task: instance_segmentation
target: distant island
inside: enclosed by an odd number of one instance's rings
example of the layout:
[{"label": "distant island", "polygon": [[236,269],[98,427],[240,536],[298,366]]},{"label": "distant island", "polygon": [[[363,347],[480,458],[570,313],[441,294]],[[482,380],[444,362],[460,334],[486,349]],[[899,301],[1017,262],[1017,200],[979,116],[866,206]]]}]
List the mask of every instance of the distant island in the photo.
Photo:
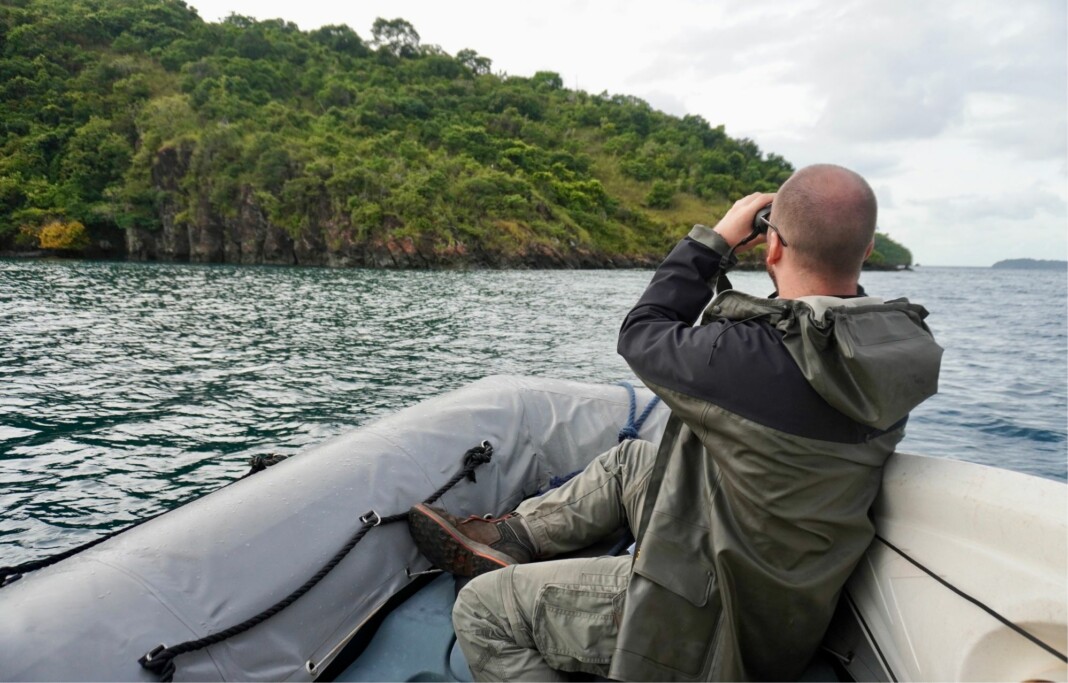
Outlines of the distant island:
[{"label": "distant island", "polygon": [[1002,269],[1018,269],[1041,270],[1068,270],[1068,261],[1060,260],[1042,260],[1026,258],[1019,259],[1007,259],[996,262],[992,267]]}]

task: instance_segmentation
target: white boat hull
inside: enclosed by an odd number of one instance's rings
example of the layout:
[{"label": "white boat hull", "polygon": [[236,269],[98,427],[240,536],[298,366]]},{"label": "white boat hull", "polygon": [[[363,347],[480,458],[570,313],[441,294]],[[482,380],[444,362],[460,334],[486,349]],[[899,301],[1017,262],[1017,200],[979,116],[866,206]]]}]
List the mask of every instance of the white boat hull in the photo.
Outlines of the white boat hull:
[{"label": "white boat hull", "polygon": [[1068,642],[1068,497],[1063,483],[990,467],[949,460],[897,454],[886,464],[882,490],[873,510],[879,537],[855,572],[846,589],[847,604],[869,634],[869,661],[848,667],[858,680],[944,681],[1068,680],[1068,669],[1062,659],[1020,633],[1026,632],[1063,656]]}]

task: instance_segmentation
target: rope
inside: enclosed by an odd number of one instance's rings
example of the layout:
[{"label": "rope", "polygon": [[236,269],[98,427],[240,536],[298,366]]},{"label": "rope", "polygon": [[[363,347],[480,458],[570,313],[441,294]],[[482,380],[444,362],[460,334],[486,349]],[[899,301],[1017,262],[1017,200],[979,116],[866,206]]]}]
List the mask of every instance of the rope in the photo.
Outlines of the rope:
[{"label": "rope", "polygon": [[910,556],[881,536],[876,534],[875,538],[909,562],[933,578],[954,593],[975,605],[1015,632],[1027,639],[1063,662],[1068,663],[1068,656],[1067,656],[1001,615],[990,607],[951,584],[915,559]]},{"label": "rope", "polygon": [[[581,468],[565,475],[555,476],[551,476],[547,487],[545,491],[560,487],[583,471]],[[545,492],[539,490],[535,495],[539,495]]]},{"label": "rope", "polygon": [[270,454],[259,454],[252,456],[249,460],[250,470],[240,478],[246,478],[267,468],[285,460],[289,456],[272,453]]},{"label": "rope", "polygon": [[[621,443],[627,439],[638,439],[642,426],[661,399],[656,395],[645,407],[640,415],[636,417],[637,407],[637,397],[634,387],[628,382],[622,381],[617,384],[626,388],[629,396],[629,405],[627,423],[618,431],[618,442]],[[634,541],[634,535],[628,530],[607,553],[612,556],[618,556],[624,553]],[[557,488],[576,476],[584,470],[580,469],[565,475],[551,476],[547,490]]]},{"label": "rope", "polygon": [[[0,567],[0,588],[9,585],[20,579],[24,574],[50,566],[84,551],[141,525],[165,513],[183,506],[201,497],[204,494],[198,494],[181,502],[172,508],[166,509],[150,516],[139,520],[127,526],[60,553],[36,560],[30,561],[17,565]],[[229,482],[218,490],[250,476],[284,460],[289,456],[277,454],[258,454],[249,459],[250,470],[233,482]]]},{"label": "rope", "polygon": [[[648,417],[661,399],[657,395],[646,405],[640,416],[636,417],[637,403],[637,398],[635,390],[629,382],[621,381],[616,384],[625,387],[629,395],[629,405],[627,421],[618,433],[618,442],[621,443],[626,440],[639,438],[640,431]],[[535,495],[540,495],[546,491],[560,487],[584,470],[580,469],[564,475],[551,476],[546,489],[537,491]]]},{"label": "rope", "polygon": [[[335,567],[372,528],[385,524],[389,524],[407,519],[407,512],[381,517],[372,509],[359,518],[363,524],[340,550],[314,575],[298,588],[281,600],[258,614],[238,624],[208,636],[171,646],[159,645],[138,660],[141,666],[155,674],[165,683],[173,680],[176,669],[174,660],[177,656],[213,645],[250,629],[282,611],[311,589]],[[461,470],[423,502],[428,505],[432,504],[465,477],[470,481],[475,482],[474,469],[492,459],[493,447],[487,440],[464,453]]]},{"label": "rope", "polygon": [[628,419],[626,423],[618,432],[618,439],[619,443],[629,439],[637,439],[644,423],[661,399],[657,395],[647,404],[639,417],[635,418],[637,398],[634,387],[628,382],[623,381],[616,384],[626,388],[629,395],[629,406]]}]

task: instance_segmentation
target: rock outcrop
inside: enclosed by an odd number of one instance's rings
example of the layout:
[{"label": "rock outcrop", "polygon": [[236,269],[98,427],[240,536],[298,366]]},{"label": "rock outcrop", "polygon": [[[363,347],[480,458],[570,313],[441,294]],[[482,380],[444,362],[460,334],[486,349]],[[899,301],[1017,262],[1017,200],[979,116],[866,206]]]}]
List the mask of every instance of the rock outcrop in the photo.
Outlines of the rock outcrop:
[{"label": "rock outcrop", "polygon": [[159,150],[151,175],[154,188],[161,193],[160,230],[132,229],[126,231],[127,259],[143,261],[155,261],[416,269],[479,267],[488,268],[610,268],[655,266],[655,260],[598,253],[578,247],[559,248],[538,243],[506,252],[483,249],[482,245],[457,242],[442,244],[429,239],[394,236],[388,225],[378,229],[369,237],[357,239],[358,230],[330,212],[330,206],[320,206],[309,212],[308,221],[296,237],[283,227],[273,224],[249,187],[242,188],[233,211],[224,216],[211,205],[208,188],[195,189],[191,202],[181,183],[189,168],[192,150],[179,146],[169,146]]}]

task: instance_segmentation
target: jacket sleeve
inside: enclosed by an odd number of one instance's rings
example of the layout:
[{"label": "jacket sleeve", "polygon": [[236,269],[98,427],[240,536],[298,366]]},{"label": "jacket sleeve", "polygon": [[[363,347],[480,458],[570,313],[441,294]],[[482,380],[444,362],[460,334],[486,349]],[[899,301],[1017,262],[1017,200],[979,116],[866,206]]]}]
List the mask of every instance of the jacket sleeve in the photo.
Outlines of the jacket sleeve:
[{"label": "jacket sleeve", "polygon": [[658,268],[646,290],[624,320],[619,335],[617,349],[638,377],[645,381],[690,395],[708,394],[710,374],[709,361],[716,339],[727,323],[718,322],[698,327],[694,325],[713,295],[713,283],[709,281],[718,274],[722,260],[729,251],[726,241],[707,226],[697,225],[672,251]]}]

